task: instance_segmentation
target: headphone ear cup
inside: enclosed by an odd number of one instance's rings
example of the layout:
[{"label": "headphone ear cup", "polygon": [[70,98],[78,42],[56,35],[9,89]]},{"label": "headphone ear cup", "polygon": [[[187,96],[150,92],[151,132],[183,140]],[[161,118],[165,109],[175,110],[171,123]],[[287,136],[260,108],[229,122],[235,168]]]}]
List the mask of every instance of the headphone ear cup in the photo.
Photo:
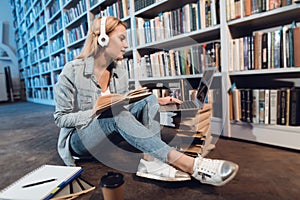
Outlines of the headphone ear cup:
[{"label": "headphone ear cup", "polygon": [[100,46],[104,47],[108,45],[109,39],[108,35],[107,35],[105,30],[106,22],[106,17],[102,17],[101,19],[100,26],[100,34],[98,38],[98,42]]},{"label": "headphone ear cup", "polygon": [[109,37],[105,34],[100,34],[98,38],[98,42],[100,46],[104,47],[108,45],[109,39]]}]

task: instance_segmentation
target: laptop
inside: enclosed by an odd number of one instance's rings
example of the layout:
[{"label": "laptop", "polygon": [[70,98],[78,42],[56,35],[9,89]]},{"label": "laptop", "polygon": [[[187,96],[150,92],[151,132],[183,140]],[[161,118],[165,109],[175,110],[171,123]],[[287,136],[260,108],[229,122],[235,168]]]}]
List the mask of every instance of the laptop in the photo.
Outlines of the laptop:
[{"label": "laptop", "polygon": [[161,106],[160,111],[180,111],[197,110],[201,109],[204,106],[207,95],[213,79],[214,73],[216,69],[216,67],[208,67],[204,70],[203,75],[203,76],[200,81],[199,85],[197,89],[196,98],[195,100],[184,101],[182,104],[178,104],[174,103]]}]

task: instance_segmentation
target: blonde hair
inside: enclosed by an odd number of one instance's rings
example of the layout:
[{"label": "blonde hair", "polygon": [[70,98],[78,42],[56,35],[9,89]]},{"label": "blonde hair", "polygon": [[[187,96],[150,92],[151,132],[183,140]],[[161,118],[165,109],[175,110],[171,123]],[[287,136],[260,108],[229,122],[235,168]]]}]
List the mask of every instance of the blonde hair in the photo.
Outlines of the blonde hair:
[{"label": "blonde hair", "polygon": [[[89,57],[89,56],[93,56],[96,55],[101,47],[98,43],[97,41],[99,34],[100,36],[100,31],[101,17],[97,17],[99,18],[94,19],[93,24],[92,22],[91,26],[88,31],[86,40],[85,41],[84,45],[80,53],[76,58],[79,59],[85,59]],[[111,16],[108,16],[106,20],[106,28],[105,26],[106,33],[107,35],[113,31],[119,24],[123,25],[126,29],[127,25],[119,19]]]}]

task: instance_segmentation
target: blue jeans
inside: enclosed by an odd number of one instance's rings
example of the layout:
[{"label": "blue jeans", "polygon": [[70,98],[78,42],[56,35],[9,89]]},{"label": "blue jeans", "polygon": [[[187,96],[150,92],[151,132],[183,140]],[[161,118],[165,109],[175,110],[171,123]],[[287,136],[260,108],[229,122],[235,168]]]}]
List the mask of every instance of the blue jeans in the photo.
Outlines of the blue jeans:
[{"label": "blue jeans", "polygon": [[153,94],[131,105],[126,109],[122,107],[105,111],[97,118],[92,121],[87,127],[80,129],[76,129],[72,135],[70,142],[71,148],[77,155],[86,155],[90,153],[95,157],[99,156],[103,159],[105,159],[106,154],[120,148],[115,145],[123,139],[131,145],[142,152],[147,153],[165,162],[168,154],[172,148],[163,141],[162,141],[160,136],[159,109],[159,105],[157,99]]}]

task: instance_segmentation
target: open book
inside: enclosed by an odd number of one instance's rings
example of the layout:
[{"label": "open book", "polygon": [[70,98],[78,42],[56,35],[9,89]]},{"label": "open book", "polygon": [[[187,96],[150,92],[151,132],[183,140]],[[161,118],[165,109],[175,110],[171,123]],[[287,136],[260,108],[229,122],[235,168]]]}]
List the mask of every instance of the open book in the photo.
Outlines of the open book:
[{"label": "open book", "polygon": [[92,117],[96,117],[98,115],[102,112],[110,108],[114,107],[127,105],[131,103],[133,103],[142,99],[152,94],[146,87],[140,87],[142,88],[135,89],[124,95],[118,94],[110,94],[102,96],[101,96],[98,98],[94,107],[94,111]]}]

